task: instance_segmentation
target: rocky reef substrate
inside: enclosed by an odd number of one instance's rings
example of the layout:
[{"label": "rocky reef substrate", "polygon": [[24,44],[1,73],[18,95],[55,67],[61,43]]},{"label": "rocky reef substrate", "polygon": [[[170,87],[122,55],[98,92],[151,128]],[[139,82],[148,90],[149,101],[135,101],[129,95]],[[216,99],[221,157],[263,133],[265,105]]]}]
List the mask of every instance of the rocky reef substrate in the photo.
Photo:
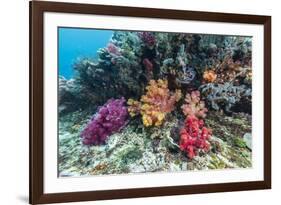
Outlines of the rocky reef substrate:
[{"label": "rocky reef substrate", "polygon": [[180,149],[178,145],[179,137],[176,130],[179,123],[179,118],[176,113],[171,113],[160,129],[157,127],[145,128],[138,118],[129,121],[127,126],[122,129],[121,131],[110,136],[104,145],[94,146],[84,146],[78,133],[82,131],[85,124],[91,117],[88,113],[76,111],[68,114],[61,117],[59,121],[59,173],[60,177],[73,176],[115,174],[136,173],[159,172],[187,171],[198,170],[241,168],[248,168],[252,167],[251,160],[251,116],[243,113],[236,113],[231,116],[227,116],[215,111],[210,111],[205,121],[206,125],[212,128],[211,149],[206,153],[199,154],[190,160]]}]

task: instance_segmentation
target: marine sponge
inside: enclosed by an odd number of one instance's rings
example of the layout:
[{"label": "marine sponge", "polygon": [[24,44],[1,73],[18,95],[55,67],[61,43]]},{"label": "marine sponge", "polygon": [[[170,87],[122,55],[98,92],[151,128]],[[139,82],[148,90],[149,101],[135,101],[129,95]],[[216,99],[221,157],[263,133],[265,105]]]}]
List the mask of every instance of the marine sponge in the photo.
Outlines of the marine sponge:
[{"label": "marine sponge", "polygon": [[200,100],[200,92],[198,91],[192,91],[191,94],[187,93],[185,99],[186,104],[183,104],[181,107],[183,112],[185,116],[193,115],[199,118],[205,118],[206,116],[207,108],[205,108],[205,102]]},{"label": "marine sponge", "polygon": [[107,138],[112,134],[119,131],[123,128],[127,121],[128,116],[128,112],[126,106],[123,104],[126,102],[124,98],[120,98],[122,99],[111,99],[107,101],[108,102],[101,107],[100,107],[98,111],[93,117],[82,132],[81,135],[83,144],[88,145],[97,145],[104,144]]},{"label": "marine sponge", "polygon": [[149,84],[146,88],[147,91],[146,94],[141,97],[141,110],[140,112],[142,116],[142,119],[144,126],[153,126],[151,125],[159,126],[162,124],[167,114],[171,112],[174,108],[175,103],[179,101],[181,97],[181,91],[177,89],[175,93],[170,92],[168,88],[168,82],[169,81],[160,79],[156,81],[154,80],[150,80]]},{"label": "marine sponge", "polygon": [[185,122],[185,126],[180,130],[180,150],[186,152],[188,157],[191,159],[198,154],[198,151],[202,151],[206,152],[209,150],[210,146],[209,140],[211,136],[211,130],[210,130],[204,126],[204,122],[193,115],[191,115],[186,118]]}]

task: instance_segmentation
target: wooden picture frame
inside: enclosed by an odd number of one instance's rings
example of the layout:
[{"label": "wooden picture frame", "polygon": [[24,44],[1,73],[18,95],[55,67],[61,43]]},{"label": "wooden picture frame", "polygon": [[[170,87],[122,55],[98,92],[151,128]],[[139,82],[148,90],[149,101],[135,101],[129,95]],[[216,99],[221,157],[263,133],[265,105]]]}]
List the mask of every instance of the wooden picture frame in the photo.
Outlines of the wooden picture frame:
[{"label": "wooden picture frame", "polygon": [[[248,190],[267,189],[271,189],[271,16],[265,16],[206,12],[142,8],[111,6],[84,4],[30,1],[30,6],[30,102],[30,200],[30,204],[38,204],[64,202],[70,202],[126,198],[147,197],[171,195],[195,194],[200,193],[223,192]],[[44,37],[43,32],[43,28],[44,20],[43,16],[44,12],[72,13],[81,14],[107,15],[111,16],[155,18],[160,19],[173,19],[213,22],[252,24],[262,25],[264,29],[264,108],[264,154],[263,165],[264,179],[260,181],[207,184],[159,187],[139,188],[131,189],[109,190],[78,192],[56,193],[48,194],[44,193],[44,182],[43,159],[44,152],[43,127],[44,114],[43,109],[44,104],[43,101],[44,96],[43,83],[44,79],[43,64],[44,59],[43,46]]]}]

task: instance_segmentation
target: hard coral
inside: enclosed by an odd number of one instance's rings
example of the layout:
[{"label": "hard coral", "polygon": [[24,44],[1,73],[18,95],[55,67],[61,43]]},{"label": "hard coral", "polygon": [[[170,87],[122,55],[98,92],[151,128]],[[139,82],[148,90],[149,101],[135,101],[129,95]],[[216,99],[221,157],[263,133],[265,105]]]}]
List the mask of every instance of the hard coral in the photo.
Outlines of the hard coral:
[{"label": "hard coral", "polygon": [[141,97],[141,101],[142,105],[141,108],[141,112],[143,123],[146,126],[153,126],[151,125],[160,126],[163,122],[163,121],[168,113],[172,111],[174,108],[175,103],[178,102],[181,97],[181,91],[177,89],[175,93],[170,92],[168,88],[168,84],[167,80],[163,80],[159,79],[158,81],[152,80],[150,80],[149,85],[146,87],[147,93]]},{"label": "hard coral", "polygon": [[250,73],[252,69],[251,66],[252,65],[243,64],[243,62],[241,61],[234,61],[231,56],[226,55],[224,58],[221,62],[216,65],[217,68],[216,69],[217,77],[215,81],[215,82],[223,84],[223,83],[228,82],[234,82],[237,84],[241,84],[241,79],[245,79],[246,78],[248,73]]},{"label": "hard coral", "polygon": [[115,132],[117,132],[122,129],[125,124],[126,124],[128,116],[128,112],[126,106],[124,106],[125,101],[124,97],[120,99],[111,99],[107,101],[108,102],[101,107],[100,107],[98,111],[90,121],[82,132],[81,135],[83,143],[83,144],[88,145],[93,145],[91,144],[97,145],[104,144],[106,140],[109,136]]},{"label": "hard coral", "polygon": [[187,93],[185,99],[186,104],[183,104],[181,108],[185,116],[189,116],[191,115],[195,116],[199,118],[203,118],[206,117],[207,108],[205,108],[205,102],[200,100],[200,92],[198,91],[192,91],[191,94]]},{"label": "hard coral", "polygon": [[201,150],[205,152],[209,151],[210,145],[209,140],[211,136],[211,130],[210,130],[204,126],[204,122],[193,115],[190,116],[189,115],[185,121],[185,126],[181,129],[180,134],[180,149],[185,152],[186,152],[188,157],[191,159],[199,153],[197,152]]},{"label": "hard coral", "polygon": [[198,88],[201,90],[202,95],[204,95],[210,107],[215,110],[219,110],[221,109],[227,112],[228,113],[230,113],[234,111],[251,113],[252,93],[252,89],[250,88],[245,85],[235,86],[232,81],[232,83],[227,82],[223,84],[211,83],[210,83],[202,85]]}]

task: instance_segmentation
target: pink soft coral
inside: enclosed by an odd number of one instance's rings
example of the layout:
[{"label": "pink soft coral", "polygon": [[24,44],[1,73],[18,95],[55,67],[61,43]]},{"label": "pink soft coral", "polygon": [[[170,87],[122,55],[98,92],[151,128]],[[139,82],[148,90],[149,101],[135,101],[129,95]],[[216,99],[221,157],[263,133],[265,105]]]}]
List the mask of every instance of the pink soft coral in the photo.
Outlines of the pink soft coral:
[{"label": "pink soft coral", "polygon": [[191,159],[195,156],[197,155],[199,150],[206,152],[209,150],[210,146],[209,140],[211,136],[211,130],[210,130],[204,126],[204,122],[193,115],[186,117],[185,124],[185,126],[181,129],[180,134],[180,149],[185,152],[186,152],[188,157]]},{"label": "pink soft coral", "polygon": [[109,42],[106,48],[108,52],[112,55],[116,56],[120,56],[121,55],[120,50],[120,48],[119,48],[114,44],[110,42],[110,44]]},{"label": "pink soft coral", "polygon": [[199,118],[205,118],[206,116],[207,108],[205,108],[205,102],[200,100],[200,92],[198,91],[192,91],[191,94],[186,94],[185,100],[186,104],[182,105],[182,110],[185,116],[193,115]]}]

